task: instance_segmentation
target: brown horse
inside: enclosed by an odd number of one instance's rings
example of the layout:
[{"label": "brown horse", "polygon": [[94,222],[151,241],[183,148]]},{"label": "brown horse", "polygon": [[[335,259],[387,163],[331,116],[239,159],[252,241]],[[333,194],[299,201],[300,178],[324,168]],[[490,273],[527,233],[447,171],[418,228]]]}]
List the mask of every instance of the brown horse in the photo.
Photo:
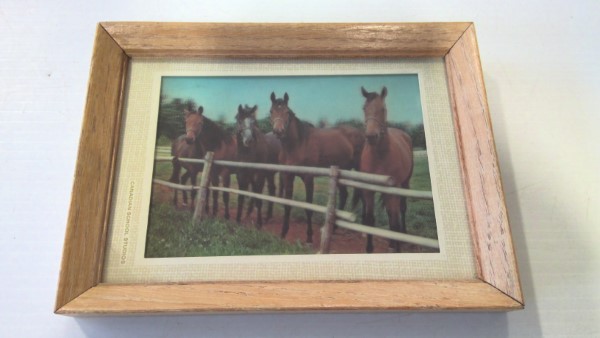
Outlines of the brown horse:
[{"label": "brown horse", "polygon": [[[340,130],[353,146],[354,152],[354,160],[352,168],[358,171],[360,164],[360,158],[365,141],[365,136],[363,131],[353,127],[349,125],[342,124],[334,128]],[[360,199],[361,192],[358,188],[353,190],[352,206],[355,207],[358,203]],[[344,209],[344,204],[341,204],[339,208]],[[334,225],[334,230],[337,229],[337,225]],[[342,190],[340,190],[340,195],[342,195]],[[343,193],[345,194],[345,190]]]},{"label": "brown horse", "polygon": [[[186,185],[188,178],[191,182],[192,186],[196,186],[197,175],[203,168],[203,164],[194,164],[180,161],[179,158],[203,158],[205,153],[202,148],[200,148],[194,143],[189,145],[186,141],[186,134],[180,136],[172,142],[171,150],[173,170],[169,181],[174,183]],[[190,205],[193,209],[196,194],[196,190],[192,190],[191,195],[191,203]],[[174,193],[173,202],[174,206],[177,206],[178,190],[175,188]],[[183,199],[183,206],[187,206],[187,202],[188,200],[186,191],[182,191]],[[181,174],[181,168],[183,168],[187,171],[182,175]]]},{"label": "brown horse", "polygon": [[[214,122],[203,115],[203,108],[201,105],[197,111],[184,110],[185,115],[186,133],[186,143],[193,144],[207,152],[210,151],[214,153],[213,160],[225,160],[232,161],[236,160],[237,152],[237,143],[235,138],[230,135]],[[211,174],[211,185],[219,186],[219,176],[224,187],[230,187],[230,178],[231,170],[225,167],[214,165]],[[224,214],[225,218],[229,220],[229,193],[223,192]],[[218,191],[213,191],[213,215],[216,215],[218,208]]]},{"label": "brown horse", "polygon": [[[257,128],[256,117],[257,106],[252,107],[239,105],[236,117],[237,159],[242,162],[267,163],[269,154],[268,144],[265,135]],[[249,186],[252,185],[252,191],[256,193],[262,193],[265,181],[265,171],[245,168],[241,168],[237,170],[238,185],[240,190],[248,190]],[[248,211],[248,216],[256,205],[257,211],[257,228],[262,226],[262,199],[252,199]],[[236,220],[240,223],[244,200],[244,195],[238,194],[238,202]]]},{"label": "brown horse", "polygon": [[[275,164],[279,164],[279,154],[281,150],[281,143],[278,137],[272,132],[270,132],[264,135],[268,150],[268,154],[266,163]],[[275,184],[275,178],[276,172],[268,170],[264,172],[269,195],[271,196],[275,196],[276,185]],[[282,197],[283,195],[283,177],[280,173],[277,192],[277,196]],[[267,214],[265,217],[266,222],[271,219],[273,214],[273,202],[269,201],[268,206]],[[247,211],[247,218],[251,215],[254,208],[255,199],[252,199]]]},{"label": "brown horse", "polygon": [[[301,121],[288,106],[289,96],[285,93],[283,99],[277,99],[272,92],[271,97],[272,106],[270,112],[270,117],[274,134],[278,136],[281,141],[282,147],[279,157],[279,163],[286,165],[321,167],[338,166],[342,169],[351,169],[355,162],[354,146],[341,130],[333,128],[329,129],[316,128],[309,123]],[[291,199],[293,195],[293,185],[295,174],[286,172],[283,176],[285,198]],[[305,185],[307,202],[312,203],[313,197],[314,183],[312,175],[300,175]],[[307,243],[312,243],[312,211],[306,210],[307,226]],[[285,237],[289,229],[289,219],[291,207],[285,205],[284,221],[281,236]],[[340,208],[344,207],[347,197],[347,191],[346,187],[340,187]]]},{"label": "brown horse", "polygon": [[[413,155],[412,142],[410,136],[402,130],[387,127],[387,111],[385,100],[387,93],[387,88],[383,87],[381,94],[374,92],[368,92],[361,86],[362,94],[366,100],[363,108],[364,112],[366,141],[361,155],[360,170],[369,173],[392,176],[397,187],[408,189],[413,170]],[[407,206],[406,197],[383,194],[383,201],[388,215],[390,230],[406,233],[406,222],[405,218]],[[363,198],[363,223],[370,226],[374,226],[374,192],[366,190],[362,192]],[[368,234],[366,252],[373,252],[372,236]],[[400,252],[399,241],[390,240],[390,249]]]},{"label": "brown horse", "polygon": [[[281,142],[277,136],[272,132],[268,132],[270,133],[265,134],[265,139],[267,143],[268,147],[268,154],[267,163],[275,164],[279,164],[279,155],[281,151],[282,147]],[[266,175],[266,182],[268,187],[269,195],[274,196],[276,187],[275,182],[275,178],[276,172],[272,171],[269,171],[265,173]],[[283,181],[281,173],[279,176],[279,180],[277,196],[282,197],[283,193]],[[268,207],[266,219],[268,220],[272,218],[273,210],[273,202],[268,202]]]}]

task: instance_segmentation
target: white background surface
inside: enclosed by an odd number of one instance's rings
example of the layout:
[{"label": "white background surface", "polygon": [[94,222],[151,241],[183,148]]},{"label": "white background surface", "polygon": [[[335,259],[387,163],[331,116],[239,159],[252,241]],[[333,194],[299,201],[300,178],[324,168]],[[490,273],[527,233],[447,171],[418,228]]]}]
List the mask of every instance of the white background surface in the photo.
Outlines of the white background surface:
[{"label": "white background surface", "polygon": [[[598,133],[600,126],[600,2],[516,1],[489,2],[471,1],[448,1],[436,3],[421,1],[235,1],[200,2],[196,1],[105,1],[95,4],[78,1],[15,1],[0,1],[0,178],[0,276],[0,337],[123,337],[132,336],[155,337],[199,336],[219,337],[314,336],[336,337],[397,336],[483,337],[524,336],[600,336],[600,137]],[[96,22],[113,20],[137,21],[304,22],[467,21],[475,21],[507,201],[526,302],[526,310],[508,313],[275,314],[102,318],[74,318],[52,315]]]}]

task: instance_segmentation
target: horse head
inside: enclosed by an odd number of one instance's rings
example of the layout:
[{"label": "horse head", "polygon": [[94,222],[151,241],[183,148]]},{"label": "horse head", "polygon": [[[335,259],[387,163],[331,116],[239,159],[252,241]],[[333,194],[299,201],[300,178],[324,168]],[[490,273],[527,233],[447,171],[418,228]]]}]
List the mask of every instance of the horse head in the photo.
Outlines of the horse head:
[{"label": "horse head", "polygon": [[387,88],[383,87],[381,94],[374,92],[368,92],[361,86],[362,95],[365,97],[366,101],[363,107],[365,122],[365,136],[370,145],[377,144],[387,131],[387,110],[385,102],[385,98],[387,95]]},{"label": "horse head", "polygon": [[257,106],[251,107],[246,104],[243,108],[241,104],[238,107],[238,112],[236,116],[237,128],[237,135],[238,139],[244,147],[250,147],[253,142],[255,138],[255,134],[254,130],[256,125],[256,118]]},{"label": "horse head", "polygon": [[193,144],[198,136],[202,130],[204,120],[203,111],[203,107],[199,106],[197,111],[185,109],[184,108],[186,133],[185,139],[188,144]]},{"label": "horse head", "polygon": [[272,104],[270,111],[270,118],[272,125],[274,134],[279,138],[283,138],[285,135],[289,126],[291,118],[291,114],[293,114],[288,105],[289,97],[287,93],[285,93],[283,99],[277,99],[273,91],[270,97]]}]

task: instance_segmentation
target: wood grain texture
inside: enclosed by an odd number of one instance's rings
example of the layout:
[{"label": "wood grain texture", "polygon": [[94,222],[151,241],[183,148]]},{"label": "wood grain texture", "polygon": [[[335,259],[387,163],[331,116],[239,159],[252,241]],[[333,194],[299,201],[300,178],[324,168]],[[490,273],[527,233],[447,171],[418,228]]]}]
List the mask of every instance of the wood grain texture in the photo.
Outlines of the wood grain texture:
[{"label": "wood grain texture", "polygon": [[342,23],[336,24],[308,24],[246,23],[242,24],[208,23],[106,22],[101,24],[130,57],[208,57],[231,58],[336,58],[444,56],[470,23],[397,23],[375,24]]},{"label": "wood grain texture", "polygon": [[89,84],[74,180],[64,246],[56,305],[58,309],[87,290],[98,284],[104,255],[106,231],[109,217],[111,192],[112,188],[120,126],[120,115],[128,58],[104,29],[98,24],[92,59]]},{"label": "wood grain texture", "polygon": [[85,293],[59,310],[59,314],[107,314],[136,313],[140,314],[186,312],[197,312],[218,313],[222,312],[259,311],[364,311],[418,310],[423,311],[456,310],[501,310],[521,308],[521,304],[508,297],[493,287],[481,281],[382,281],[364,282],[294,282],[244,283],[218,283],[155,285],[113,285],[101,284]]},{"label": "wood grain texture", "polygon": [[478,261],[478,274],[481,279],[497,288],[522,304],[523,298],[520,286],[518,272],[501,181],[483,77],[474,27],[471,26],[449,52],[445,59],[460,159],[474,248]]},{"label": "wood grain texture", "polygon": [[[383,310],[506,310],[522,308],[522,298],[503,196],[473,26],[464,23],[420,24],[187,24],[173,23],[103,23],[98,27],[68,223],[55,312],[63,314],[172,313],[181,312],[285,311],[350,310],[360,311]],[[479,264],[479,279],[467,281],[405,281],[214,283],[163,285],[99,285],[116,160],[128,56],[268,58],[286,58],[319,57],[323,58],[445,56],[472,232]]]}]

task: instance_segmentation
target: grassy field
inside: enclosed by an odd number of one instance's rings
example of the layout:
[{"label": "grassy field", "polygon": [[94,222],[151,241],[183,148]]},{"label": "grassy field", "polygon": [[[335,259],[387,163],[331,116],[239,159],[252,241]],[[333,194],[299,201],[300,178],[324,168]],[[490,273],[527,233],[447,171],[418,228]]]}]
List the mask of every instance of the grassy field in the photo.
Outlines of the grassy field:
[{"label": "grassy field", "polygon": [[[217,219],[211,219],[202,223],[202,227],[192,227],[190,211],[176,211],[170,203],[172,196],[171,190],[154,189],[151,203],[146,252],[147,257],[217,256],[224,255],[292,254],[298,254],[312,252],[300,243],[289,243],[269,233],[240,226],[234,222]],[[407,229],[409,234],[437,239],[437,232],[433,205],[433,201],[408,198]],[[417,155],[410,189],[431,191],[431,186],[427,157]],[[327,205],[327,177],[315,178],[314,204]],[[158,162],[155,167],[155,178],[166,180],[171,176],[171,162]],[[377,203],[375,214],[377,227],[388,228],[387,214],[380,203]],[[305,192],[303,182],[297,178],[294,183],[294,199],[305,201]],[[360,203],[353,211],[351,205],[352,189],[349,189],[349,198],[345,209],[357,213],[359,223],[362,212]],[[305,213],[303,209],[293,208],[291,217],[299,221],[305,221]],[[237,195],[232,195],[230,199],[230,210],[234,219],[237,205]],[[274,212],[274,219],[283,219],[283,207],[275,203]],[[313,212],[313,224],[323,224],[324,215]],[[236,177],[232,175],[232,187],[237,188]]]},{"label": "grassy field", "polygon": [[205,220],[200,227],[192,225],[190,212],[176,210],[169,204],[160,203],[151,207],[145,257],[184,257],[240,255],[291,254],[303,254],[310,253],[309,249],[304,247],[301,243],[291,244],[269,233],[239,226],[234,222],[226,221],[218,218]]},{"label": "grassy field", "polygon": [[[407,221],[407,232],[411,234],[430,238],[437,239],[437,231],[433,203],[434,201],[408,198]],[[413,175],[411,181],[411,189],[420,190],[431,191],[431,181],[429,175],[428,161],[426,156],[416,157]],[[321,205],[327,205],[327,193],[328,179],[325,177],[315,178],[315,190],[313,203]],[[388,219],[387,214],[381,203],[377,203],[375,212],[376,226],[382,228],[388,228]],[[294,183],[294,199],[299,200],[305,200],[305,195],[304,186],[301,180],[297,178]],[[362,214],[362,205],[360,204],[354,209],[350,206],[353,189],[349,187],[349,197],[346,205],[345,210],[352,211],[360,218],[356,222],[361,223],[360,216]],[[292,217],[299,220],[306,221],[305,211],[294,207],[292,210]],[[313,213],[313,224],[322,224],[324,221],[324,215],[319,213]],[[279,206],[274,209],[279,211],[283,215],[283,207]],[[380,201],[380,194],[376,194],[376,201]]]}]

